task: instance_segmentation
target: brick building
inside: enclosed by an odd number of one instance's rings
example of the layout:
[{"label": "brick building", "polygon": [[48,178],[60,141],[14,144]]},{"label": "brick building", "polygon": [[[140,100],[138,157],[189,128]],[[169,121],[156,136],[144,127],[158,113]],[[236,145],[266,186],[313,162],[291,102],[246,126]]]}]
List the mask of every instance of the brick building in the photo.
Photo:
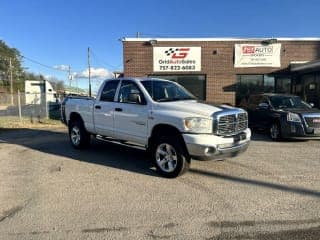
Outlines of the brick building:
[{"label": "brick building", "polygon": [[203,38],[178,38],[174,39],[158,38],[123,38],[123,47],[124,76],[140,77],[145,76],[151,76],[164,78],[178,82],[201,99],[209,102],[224,103],[239,105],[248,95],[261,92],[279,92],[298,94],[307,101],[313,101],[319,108],[320,84],[320,62],[316,60],[320,58],[320,38],[289,38],[267,39]]}]

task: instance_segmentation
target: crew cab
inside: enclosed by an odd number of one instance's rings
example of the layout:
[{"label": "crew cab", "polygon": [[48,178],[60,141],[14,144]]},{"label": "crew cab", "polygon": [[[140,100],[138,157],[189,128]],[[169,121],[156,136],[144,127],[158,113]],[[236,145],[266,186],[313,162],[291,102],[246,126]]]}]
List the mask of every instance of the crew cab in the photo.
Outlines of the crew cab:
[{"label": "crew cab", "polygon": [[248,126],[247,111],[226,105],[218,106],[213,106],[198,102],[194,96],[177,83],[168,80],[149,78],[121,78],[107,80],[102,84],[96,98],[80,97],[71,97],[64,100],[62,104],[62,114],[63,122],[68,126],[70,142],[76,149],[89,146],[91,135],[101,139],[131,146],[142,148],[150,152],[154,165],[161,175],[171,178],[179,176],[188,170],[192,158],[205,160],[222,159],[235,156],[247,149],[252,134]]},{"label": "crew cab", "polygon": [[310,139],[320,139],[320,110],[312,107],[312,104],[305,103],[300,97],[287,94],[268,93],[264,94],[253,95],[249,98],[247,106],[245,107],[249,115],[249,126],[259,130],[267,130],[269,133],[272,140],[279,140],[283,138]]}]

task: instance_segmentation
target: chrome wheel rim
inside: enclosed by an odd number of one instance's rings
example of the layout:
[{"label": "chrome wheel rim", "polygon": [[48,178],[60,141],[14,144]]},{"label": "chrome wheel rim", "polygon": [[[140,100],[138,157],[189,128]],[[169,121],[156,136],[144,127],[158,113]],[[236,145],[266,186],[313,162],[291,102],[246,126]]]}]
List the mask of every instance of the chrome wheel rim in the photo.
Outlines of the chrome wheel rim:
[{"label": "chrome wheel rim", "polygon": [[71,140],[74,145],[77,146],[80,144],[81,135],[80,134],[80,129],[76,126],[74,126],[71,131]]},{"label": "chrome wheel rim", "polygon": [[270,129],[270,134],[272,139],[277,139],[279,135],[279,129],[277,125],[275,124],[273,124]]},{"label": "chrome wheel rim", "polygon": [[178,159],[176,151],[171,145],[166,143],[162,143],[157,147],[156,154],[156,162],[160,169],[165,172],[168,173],[169,173],[173,172],[176,168]]}]

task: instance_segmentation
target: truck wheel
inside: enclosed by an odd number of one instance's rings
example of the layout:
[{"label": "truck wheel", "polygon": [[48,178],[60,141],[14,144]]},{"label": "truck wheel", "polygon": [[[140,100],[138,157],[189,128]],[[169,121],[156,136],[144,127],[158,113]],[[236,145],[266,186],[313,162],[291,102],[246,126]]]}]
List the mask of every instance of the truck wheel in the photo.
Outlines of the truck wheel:
[{"label": "truck wheel", "polygon": [[84,126],[82,122],[80,121],[72,121],[69,126],[69,135],[70,141],[73,147],[77,149],[80,149],[88,147],[90,143],[90,134],[86,131]]},{"label": "truck wheel", "polygon": [[272,140],[277,141],[281,140],[281,128],[279,123],[278,122],[274,122],[270,127],[270,136]]},{"label": "truck wheel", "polygon": [[174,178],[179,176],[185,173],[189,168],[190,162],[190,158],[188,154],[183,150],[182,143],[170,137],[162,137],[159,139],[157,139],[152,150],[152,155],[155,166],[160,174],[165,177],[170,178]]}]

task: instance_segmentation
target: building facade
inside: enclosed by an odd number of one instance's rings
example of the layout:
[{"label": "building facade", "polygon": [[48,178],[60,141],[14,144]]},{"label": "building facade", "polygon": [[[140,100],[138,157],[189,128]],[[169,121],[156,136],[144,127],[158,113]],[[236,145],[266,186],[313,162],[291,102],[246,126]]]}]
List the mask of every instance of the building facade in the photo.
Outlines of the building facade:
[{"label": "building facade", "polygon": [[263,39],[208,38],[180,38],[174,39],[154,38],[123,38],[123,47],[124,76],[137,77],[143,77],[147,76],[163,78],[178,82],[199,98],[208,102],[223,103],[234,105],[239,105],[252,94],[264,92],[277,92],[297,94],[307,101],[312,100],[319,108],[320,84],[320,70],[318,59],[320,59],[320,38],[293,38]]}]

